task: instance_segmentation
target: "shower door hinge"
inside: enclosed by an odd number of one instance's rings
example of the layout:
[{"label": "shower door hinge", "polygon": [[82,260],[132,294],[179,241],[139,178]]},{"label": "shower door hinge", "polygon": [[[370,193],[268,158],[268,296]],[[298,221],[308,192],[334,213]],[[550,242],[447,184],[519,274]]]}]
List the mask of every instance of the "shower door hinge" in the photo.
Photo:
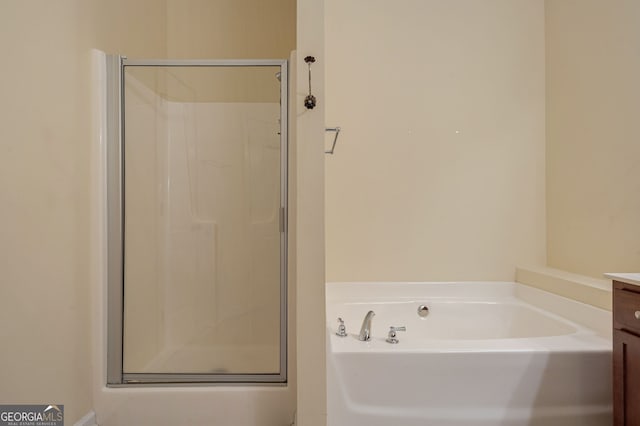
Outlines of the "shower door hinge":
[{"label": "shower door hinge", "polygon": [[285,211],[284,207],[280,207],[279,216],[279,225],[280,231],[281,233],[285,232]]}]

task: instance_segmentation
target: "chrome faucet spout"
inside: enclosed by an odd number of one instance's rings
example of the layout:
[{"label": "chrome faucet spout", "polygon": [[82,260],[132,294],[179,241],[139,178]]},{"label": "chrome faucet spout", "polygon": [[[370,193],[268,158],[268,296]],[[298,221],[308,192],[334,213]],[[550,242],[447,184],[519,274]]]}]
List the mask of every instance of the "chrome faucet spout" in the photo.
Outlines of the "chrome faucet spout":
[{"label": "chrome faucet spout", "polygon": [[371,338],[371,325],[372,319],[375,315],[374,311],[369,311],[365,316],[362,325],[359,336],[359,340],[362,341],[369,341]]}]

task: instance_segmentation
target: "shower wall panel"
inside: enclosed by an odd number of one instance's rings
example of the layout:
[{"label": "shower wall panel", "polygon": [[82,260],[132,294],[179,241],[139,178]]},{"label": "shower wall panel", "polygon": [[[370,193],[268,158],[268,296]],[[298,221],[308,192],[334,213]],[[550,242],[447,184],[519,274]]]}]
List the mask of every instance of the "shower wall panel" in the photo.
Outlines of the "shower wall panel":
[{"label": "shower wall panel", "polygon": [[[125,368],[134,370],[145,366],[153,360],[166,344],[162,325],[164,297],[162,285],[162,260],[160,248],[164,246],[161,218],[162,200],[165,196],[161,184],[162,176],[166,175],[167,117],[166,102],[146,85],[131,77],[127,82],[127,128],[128,136],[137,143],[127,147],[127,158],[132,162],[149,164],[147,168],[133,168],[128,171],[129,183],[125,196],[125,203],[134,199],[139,208],[130,210],[127,216],[126,226],[137,231],[127,235],[128,250],[134,254],[135,263],[125,269],[126,280],[137,284],[126,290],[127,301],[126,308],[127,326],[124,333],[124,347],[129,349]],[[150,152],[155,156],[150,160],[148,156]]]}]

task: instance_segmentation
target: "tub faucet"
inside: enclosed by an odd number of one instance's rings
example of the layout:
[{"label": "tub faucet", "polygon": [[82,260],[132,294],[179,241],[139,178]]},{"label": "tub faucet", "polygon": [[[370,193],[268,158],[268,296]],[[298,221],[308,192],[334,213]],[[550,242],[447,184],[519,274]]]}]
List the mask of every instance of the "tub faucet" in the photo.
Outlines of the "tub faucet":
[{"label": "tub faucet", "polygon": [[375,315],[374,311],[369,311],[365,316],[362,325],[359,336],[359,340],[362,341],[369,341],[371,338],[371,323],[372,319]]}]

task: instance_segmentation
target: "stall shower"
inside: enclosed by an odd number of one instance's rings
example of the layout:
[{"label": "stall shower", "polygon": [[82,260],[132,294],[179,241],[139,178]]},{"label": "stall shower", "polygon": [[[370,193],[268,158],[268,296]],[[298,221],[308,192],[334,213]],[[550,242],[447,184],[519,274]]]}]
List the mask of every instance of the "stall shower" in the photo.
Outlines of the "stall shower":
[{"label": "stall shower", "polygon": [[109,58],[109,120],[112,136],[108,142],[108,236],[109,240],[108,361],[108,382],[113,385],[179,383],[286,382],[287,197],[287,62],[283,60],[200,61],[135,60],[114,56]]}]

